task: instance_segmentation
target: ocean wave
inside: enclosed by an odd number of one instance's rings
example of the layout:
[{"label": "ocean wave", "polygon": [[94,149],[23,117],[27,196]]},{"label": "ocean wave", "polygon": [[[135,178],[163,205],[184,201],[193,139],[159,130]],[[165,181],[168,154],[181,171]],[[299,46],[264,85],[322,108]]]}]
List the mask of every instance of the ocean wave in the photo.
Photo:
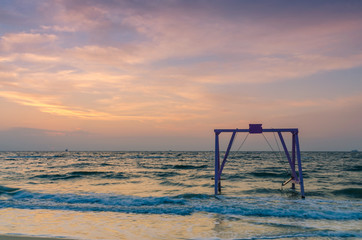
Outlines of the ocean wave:
[{"label": "ocean wave", "polygon": [[[158,214],[189,215],[200,212],[232,216],[244,216],[267,217],[309,219],[342,220],[362,220],[362,209],[360,201],[347,201],[307,199],[305,200],[292,200],[284,198],[248,197],[236,197],[220,196],[216,197],[212,195],[189,193],[175,196],[145,197],[109,194],[97,194],[93,193],[85,194],[52,194],[32,192],[21,190],[10,189],[2,191],[10,197],[4,198],[0,198],[0,208],[9,207],[23,209],[54,209],[78,211],[91,211],[118,212],[140,214]],[[14,190],[14,194],[9,194]]]},{"label": "ocean wave", "polygon": [[337,190],[332,191],[333,194],[336,195],[340,195],[356,198],[361,198],[362,200],[362,188],[343,188],[345,189]]},{"label": "ocean wave", "polygon": [[12,188],[4,186],[1,186],[0,184],[0,195],[5,194],[11,194],[15,193],[21,189],[18,188]]},{"label": "ocean wave", "polygon": [[173,168],[176,169],[199,169],[208,168],[208,165],[198,165],[200,166],[194,165],[174,165]]},{"label": "ocean wave", "polygon": [[279,189],[261,188],[256,188],[254,189],[246,190],[242,191],[242,193],[247,194],[267,194],[276,193],[280,193],[283,191]]},{"label": "ocean wave", "polygon": [[285,178],[287,175],[284,173],[268,172],[265,171],[261,172],[252,172],[248,174],[251,175],[255,177],[262,178]]},{"label": "ocean wave", "polygon": [[105,178],[114,179],[128,179],[131,177],[128,174],[120,172],[112,172],[107,174],[103,177]]},{"label": "ocean wave", "polygon": [[161,172],[155,172],[151,174],[151,173],[148,175],[154,175],[160,178],[167,178],[175,176],[180,175],[180,173],[175,171],[165,171]]},{"label": "ocean wave", "polygon": [[40,175],[36,175],[30,178],[32,179],[37,178],[51,180],[63,180],[75,178],[79,177],[81,176],[76,176],[68,174],[38,174]]},{"label": "ocean wave", "polygon": [[74,172],[63,173],[65,174],[61,174],[55,173],[57,174],[42,174],[36,175],[31,177],[31,179],[35,179],[37,178],[51,180],[67,180],[77,178],[96,177],[110,179],[114,178],[115,179],[121,179],[130,178],[124,174],[124,173],[119,172],[103,171],[72,171]]},{"label": "ocean wave", "polygon": [[354,231],[343,231],[323,230],[324,231],[318,230],[311,230],[313,231],[308,231],[291,233],[285,234],[267,235],[263,235],[247,238],[240,238],[237,240],[252,240],[273,239],[302,239],[315,238],[319,239],[321,237],[330,239],[331,238],[362,238],[362,234]]},{"label": "ocean wave", "polygon": [[362,165],[357,165],[355,166],[349,166],[344,168],[345,171],[358,172],[362,171]]}]

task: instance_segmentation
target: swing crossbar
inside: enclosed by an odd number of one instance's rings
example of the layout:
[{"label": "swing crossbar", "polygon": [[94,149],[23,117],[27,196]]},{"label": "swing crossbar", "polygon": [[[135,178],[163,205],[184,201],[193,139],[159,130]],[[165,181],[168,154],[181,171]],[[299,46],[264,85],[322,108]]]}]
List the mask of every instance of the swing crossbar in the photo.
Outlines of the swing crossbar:
[{"label": "swing crossbar", "polygon": [[[262,129],[262,132],[285,132],[298,133],[298,128],[282,128],[276,129],[272,128],[274,129]],[[214,129],[215,134],[216,133],[227,132],[250,132],[250,129]]]},{"label": "swing crossbar", "polygon": [[[298,128],[293,128],[263,129],[261,124],[249,124],[249,129],[214,129],[215,135],[215,176],[214,178],[215,182],[214,187],[215,195],[221,194],[221,178],[222,172],[224,168],[233,143],[235,138],[236,133],[241,132],[247,132],[251,134],[258,134],[268,132],[278,133],[279,138],[284,150],[284,152],[288,161],[291,172],[291,179],[287,181],[292,183],[292,188],[294,188],[295,184],[299,184],[302,198],[305,198],[303,178],[302,169],[301,157],[299,144],[298,133]],[[222,162],[220,162],[219,135],[222,133],[232,133],[231,137]],[[292,156],[290,156],[289,152],[285,143],[282,133],[288,133],[288,132],[292,134]],[[295,170],[295,165],[297,159],[298,171],[298,176]]]}]

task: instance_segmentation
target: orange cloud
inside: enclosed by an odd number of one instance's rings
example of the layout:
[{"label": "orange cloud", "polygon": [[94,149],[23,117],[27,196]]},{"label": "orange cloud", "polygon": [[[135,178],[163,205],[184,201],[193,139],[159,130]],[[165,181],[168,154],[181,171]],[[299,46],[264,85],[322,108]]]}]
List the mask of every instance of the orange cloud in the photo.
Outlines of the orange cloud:
[{"label": "orange cloud", "polygon": [[39,109],[40,111],[57,115],[82,118],[93,119],[105,119],[103,120],[111,119],[113,116],[109,114],[90,110],[72,109],[66,106],[60,104],[54,103],[56,100],[54,97],[44,96],[33,94],[28,94],[16,92],[0,92],[0,96],[14,102],[27,106],[35,107]]},{"label": "orange cloud", "polygon": [[72,57],[74,61],[75,59],[83,60],[90,63],[95,62],[100,65],[104,64],[117,65],[126,63],[127,64],[132,64],[144,62],[142,56],[134,54],[133,50],[129,47],[122,47],[118,48],[114,47],[104,47],[92,45],[91,46],[87,45],[89,46],[78,47],[68,50],[68,56]]},{"label": "orange cloud", "polygon": [[[186,119],[195,117],[195,114],[191,114],[187,113],[181,114],[176,111],[179,107],[175,106],[174,110],[169,111],[165,111],[165,107],[158,108],[160,107],[154,103],[137,103],[129,105],[129,103],[121,104],[116,105],[113,109],[116,113],[103,112],[81,107],[73,107],[62,104],[53,96],[48,96],[15,92],[0,92],[0,96],[8,100],[22,105],[34,107],[38,109],[42,112],[57,115],[76,118],[94,120],[104,120],[108,121],[127,120],[151,120],[155,121],[176,120],[181,118]],[[162,114],[160,110],[164,112]]]}]

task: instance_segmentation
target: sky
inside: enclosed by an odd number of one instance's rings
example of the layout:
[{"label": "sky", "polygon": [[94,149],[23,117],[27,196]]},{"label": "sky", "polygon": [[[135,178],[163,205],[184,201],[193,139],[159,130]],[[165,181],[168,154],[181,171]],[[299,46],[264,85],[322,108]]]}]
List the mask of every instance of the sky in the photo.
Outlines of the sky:
[{"label": "sky", "polygon": [[[339,151],[362,150],[362,1],[356,0],[335,1],[331,0],[296,1],[282,0],[156,0],[152,1],[132,0],[119,1],[113,0],[0,0],[0,151],[19,150],[121,150],[214,150],[214,128],[248,128],[248,123],[262,123],[264,128],[298,127],[301,149],[309,151]],[[247,150],[264,148],[265,144],[252,139]]]}]

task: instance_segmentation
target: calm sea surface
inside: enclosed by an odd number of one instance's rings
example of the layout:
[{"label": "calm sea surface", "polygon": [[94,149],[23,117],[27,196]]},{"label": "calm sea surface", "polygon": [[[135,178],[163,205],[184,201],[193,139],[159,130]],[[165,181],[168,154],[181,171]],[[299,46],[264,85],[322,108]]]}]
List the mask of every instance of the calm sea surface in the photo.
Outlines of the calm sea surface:
[{"label": "calm sea surface", "polygon": [[67,237],[77,239],[358,239],[362,238],[362,188],[361,184],[362,152],[302,152],[306,199],[300,199],[299,186],[296,191],[290,190],[290,184],[281,189],[281,183],[289,177],[286,169],[288,161],[279,159],[273,152],[244,152],[232,153],[222,177],[222,195],[215,197],[213,193],[214,152],[0,152],[0,234],[19,234],[39,236]]}]

